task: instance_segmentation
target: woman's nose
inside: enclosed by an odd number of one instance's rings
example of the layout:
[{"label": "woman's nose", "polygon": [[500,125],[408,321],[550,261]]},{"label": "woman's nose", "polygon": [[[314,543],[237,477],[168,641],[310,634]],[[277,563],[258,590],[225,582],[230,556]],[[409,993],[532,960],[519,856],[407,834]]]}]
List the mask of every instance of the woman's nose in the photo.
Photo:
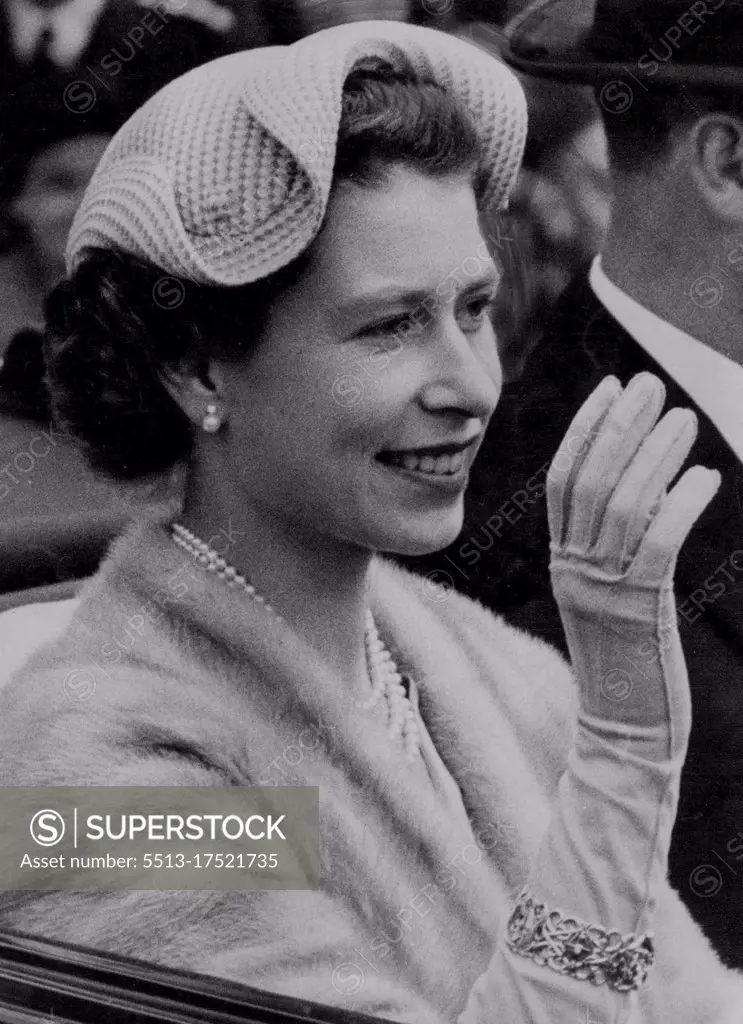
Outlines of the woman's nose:
[{"label": "woman's nose", "polygon": [[435,346],[434,365],[430,378],[422,392],[423,402],[428,410],[437,412],[454,410],[469,418],[476,418],[487,422],[495,409],[501,393],[503,378],[494,332],[488,326],[487,337],[474,339],[456,326],[449,329]]}]

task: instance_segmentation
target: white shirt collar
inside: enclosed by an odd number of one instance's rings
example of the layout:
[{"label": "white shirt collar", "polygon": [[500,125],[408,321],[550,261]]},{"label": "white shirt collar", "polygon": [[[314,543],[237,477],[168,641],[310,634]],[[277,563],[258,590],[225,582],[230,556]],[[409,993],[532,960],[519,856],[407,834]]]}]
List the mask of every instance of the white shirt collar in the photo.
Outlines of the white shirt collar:
[{"label": "white shirt collar", "polygon": [[591,267],[589,281],[596,296],[608,311],[634,339],[669,375],[710,419],[732,448],[739,460],[743,463],[743,367],[662,319],[641,305],[609,280],[602,268],[600,256],[596,256]]},{"label": "white shirt collar", "polygon": [[10,24],[10,32],[14,50],[21,59],[28,60],[32,57],[44,29],[48,27],[53,31],[50,46],[50,57],[60,68],[70,68],[80,56],[87,44],[94,25],[107,0],[69,0],[58,7],[48,11],[38,7],[30,0],[9,0],[7,7]]}]

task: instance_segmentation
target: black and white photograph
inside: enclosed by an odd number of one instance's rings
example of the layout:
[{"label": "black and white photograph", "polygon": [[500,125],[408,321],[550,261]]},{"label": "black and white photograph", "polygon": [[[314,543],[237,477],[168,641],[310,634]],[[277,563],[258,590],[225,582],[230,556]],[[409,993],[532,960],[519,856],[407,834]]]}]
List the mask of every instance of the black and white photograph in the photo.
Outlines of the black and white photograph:
[{"label": "black and white photograph", "polygon": [[743,0],[0,0],[0,1024],[743,1024]]}]

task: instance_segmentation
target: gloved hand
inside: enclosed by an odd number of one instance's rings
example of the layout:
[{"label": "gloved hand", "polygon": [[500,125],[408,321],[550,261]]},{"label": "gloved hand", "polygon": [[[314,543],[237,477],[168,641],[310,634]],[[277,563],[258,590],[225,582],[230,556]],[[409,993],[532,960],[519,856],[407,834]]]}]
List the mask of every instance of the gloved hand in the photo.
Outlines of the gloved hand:
[{"label": "gloved hand", "polygon": [[[647,373],[636,376],[624,392],[616,378],[606,378],[578,412],[548,475],[547,498],[552,547],[551,573],[579,692],[578,734],[561,790],[556,816],[537,873],[544,900],[558,899],[563,886],[557,872],[569,869],[561,850],[567,836],[584,875],[569,912],[624,933],[648,930],[658,885],[667,873],[667,861],[691,719],[688,679],[677,627],[672,577],[681,543],[720,485],[719,473],[700,467],[689,468],[668,494],[668,488],[688,455],[697,433],[696,417],[690,410],[672,409],[657,423],[666,392],[660,380]],[[591,438],[579,446],[574,438]]]},{"label": "gloved hand", "polygon": [[[686,459],[697,435],[697,418],[691,410],[673,409],[655,426],[665,399],[665,389],[658,379],[647,373],[636,376],[623,393],[616,378],[606,378],[581,408],[548,475],[547,498],[552,553],[551,570],[554,593],[559,606],[580,693],[581,717],[585,724],[604,733],[629,753],[657,762],[684,757],[691,721],[688,681],[676,623],[673,577],[678,552],[691,527],[714,495],[720,483],[719,473],[698,466],[688,470],[668,495],[666,490]],[[590,423],[592,438],[567,466],[564,453],[575,449],[570,437],[584,436]]]},{"label": "gloved hand", "polygon": [[[672,577],[680,545],[719,485],[719,474],[699,467],[688,470],[668,494],[668,488],[687,457],[696,436],[696,416],[687,410],[672,410],[656,425],[666,395],[662,383],[650,374],[641,374],[623,391],[616,378],[606,378],[577,414],[548,474],[547,499],[552,545],[552,579],[570,648],[579,701],[576,741],[560,783],[552,814],[523,893],[517,898],[504,942],[472,992],[460,1024],[493,1020],[493,1007],[507,1007],[507,1020],[567,1024],[586,1019],[607,1024],[635,1024],[660,1020],[654,1009],[657,993],[642,984],[656,957],[652,932],[657,899],[674,900],[664,881],[681,772],[691,721],[688,680],[676,624]],[[665,929],[657,958],[673,965],[673,934]]]}]

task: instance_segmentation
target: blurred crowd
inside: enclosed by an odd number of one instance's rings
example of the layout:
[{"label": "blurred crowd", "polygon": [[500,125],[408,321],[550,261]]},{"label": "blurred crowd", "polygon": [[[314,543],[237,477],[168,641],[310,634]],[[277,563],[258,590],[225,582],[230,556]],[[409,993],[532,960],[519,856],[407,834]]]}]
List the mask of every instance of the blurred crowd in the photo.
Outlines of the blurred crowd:
[{"label": "blurred crowd", "polygon": [[[44,297],[63,275],[65,239],[78,203],[109,138],[123,121],[164,83],[201,63],[239,49],[283,43],[339,22],[369,18],[405,19],[459,34],[497,53],[504,23],[519,9],[518,0],[15,0],[0,0],[0,358],[16,332],[41,320]],[[492,249],[507,273],[496,320],[506,374],[515,379],[538,337],[553,302],[579,267],[598,249],[608,216],[608,179],[604,138],[594,102],[583,89],[525,82],[530,98],[531,129],[522,177],[509,213],[488,227]]]}]

